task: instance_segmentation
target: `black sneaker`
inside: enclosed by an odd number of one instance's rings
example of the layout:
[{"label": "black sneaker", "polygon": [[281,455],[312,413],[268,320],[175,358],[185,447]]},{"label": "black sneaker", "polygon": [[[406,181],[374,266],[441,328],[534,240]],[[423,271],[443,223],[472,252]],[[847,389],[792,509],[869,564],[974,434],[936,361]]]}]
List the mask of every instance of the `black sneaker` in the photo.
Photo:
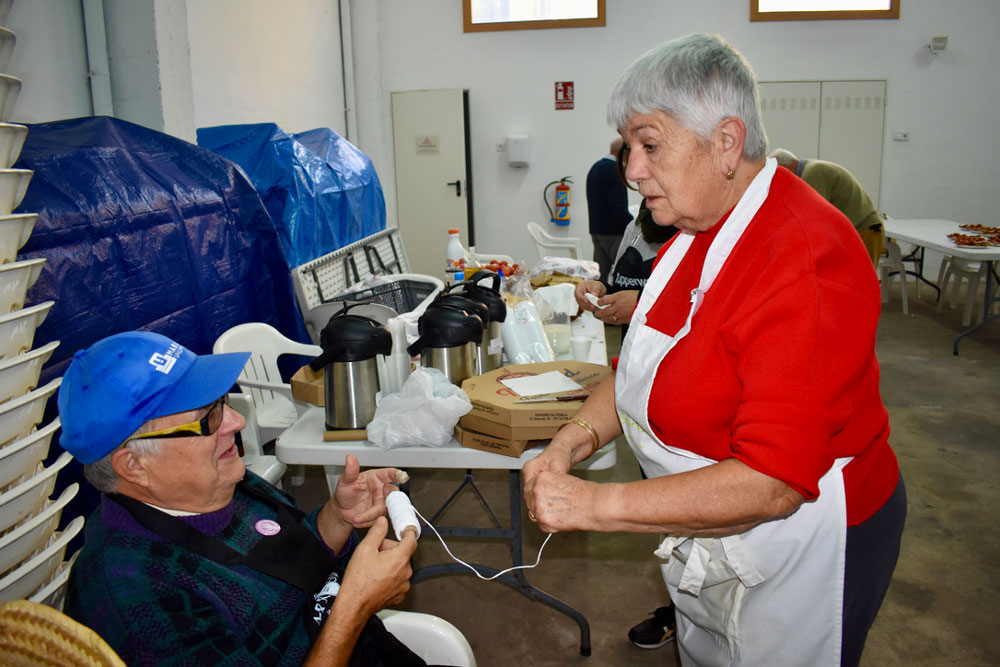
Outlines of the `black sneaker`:
[{"label": "black sneaker", "polygon": [[649,618],[641,622],[628,631],[628,639],[639,648],[648,649],[657,649],[675,639],[676,628],[675,611],[671,604],[670,606],[657,608]]}]

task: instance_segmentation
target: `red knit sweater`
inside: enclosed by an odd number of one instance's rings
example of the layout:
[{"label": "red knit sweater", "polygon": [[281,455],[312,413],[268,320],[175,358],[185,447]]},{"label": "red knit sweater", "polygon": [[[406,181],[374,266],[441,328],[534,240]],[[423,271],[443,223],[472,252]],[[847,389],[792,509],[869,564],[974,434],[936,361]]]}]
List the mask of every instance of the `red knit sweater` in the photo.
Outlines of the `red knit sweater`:
[{"label": "red knit sweater", "polygon": [[[809,500],[818,496],[818,481],[837,457],[855,457],[844,470],[848,525],[858,525],[882,506],[895,487],[899,473],[895,456],[888,444],[889,420],[879,394],[879,370],[873,347],[881,304],[877,279],[860,238],[847,219],[798,178],[778,168],[766,200],[725,263],[693,321],[691,331],[659,365],[649,404],[650,424],[661,441],[719,461],[733,456],[755,469],[785,482]],[[707,250],[725,220],[699,235],[649,313],[648,325],[673,336],[688,317],[690,291],[697,286]]]}]

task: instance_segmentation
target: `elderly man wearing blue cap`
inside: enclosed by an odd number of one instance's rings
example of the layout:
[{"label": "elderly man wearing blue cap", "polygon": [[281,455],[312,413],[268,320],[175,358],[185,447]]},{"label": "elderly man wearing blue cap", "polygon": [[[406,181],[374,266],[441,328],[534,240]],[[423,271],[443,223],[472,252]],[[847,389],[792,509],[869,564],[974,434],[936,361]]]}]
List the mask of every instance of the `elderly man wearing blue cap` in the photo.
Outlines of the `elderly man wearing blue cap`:
[{"label": "elderly man wearing blue cap", "polygon": [[[401,600],[408,589],[416,537],[407,532],[399,543],[386,540],[385,496],[406,474],[391,468],[362,471],[352,456],[331,500],[305,516],[288,496],[243,468],[236,439],[245,422],[224,400],[248,359],[247,353],[198,356],[167,337],[143,331],[113,335],[76,354],[62,381],[58,399],[62,430],[60,445],[82,462],[87,480],[103,494],[100,506],[87,521],[85,544],[73,567],[67,591],[66,612],[99,633],[129,665],[181,664],[185,665],[424,664],[383,628],[373,612]],[[354,528],[370,528],[362,541],[355,537]]]}]

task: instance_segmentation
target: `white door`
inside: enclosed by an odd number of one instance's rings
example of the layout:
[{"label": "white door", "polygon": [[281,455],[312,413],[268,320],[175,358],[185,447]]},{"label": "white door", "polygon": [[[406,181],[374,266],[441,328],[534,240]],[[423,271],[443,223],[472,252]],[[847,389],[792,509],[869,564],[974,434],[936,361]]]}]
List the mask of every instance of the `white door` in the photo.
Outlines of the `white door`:
[{"label": "white door", "polygon": [[470,237],[471,226],[466,117],[466,92],[461,89],[444,89],[397,92],[392,93],[393,134],[398,224],[411,271],[445,278],[445,251],[449,228],[459,228],[463,245],[467,247],[475,242]]}]

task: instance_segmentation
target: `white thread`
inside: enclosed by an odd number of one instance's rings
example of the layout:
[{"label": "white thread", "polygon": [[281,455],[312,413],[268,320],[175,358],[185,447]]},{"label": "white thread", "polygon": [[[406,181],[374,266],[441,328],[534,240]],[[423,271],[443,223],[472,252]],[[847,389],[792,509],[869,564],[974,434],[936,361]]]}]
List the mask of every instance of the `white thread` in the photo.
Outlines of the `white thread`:
[{"label": "white thread", "polygon": [[402,534],[405,528],[412,526],[415,528],[417,538],[420,538],[421,530],[420,524],[415,515],[415,510],[406,494],[398,490],[389,493],[385,499],[388,514],[398,540],[402,540]]},{"label": "white thread", "polygon": [[414,513],[431,529],[441,542],[449,556],[454,560],[470,569],[476,576],[485,581],[490,581],[514,570],[534,568],[539,564],[542,552],[546,544],[551,537],[553,533],[548,533],[540,548],[535,563],[531,565],[514,566],[501,571],[490,577],[485,577],[476,570],[473,566],[458,558],[452,553],[441,536],[432,524],[418,511],[411,504],[410,506]]}]

